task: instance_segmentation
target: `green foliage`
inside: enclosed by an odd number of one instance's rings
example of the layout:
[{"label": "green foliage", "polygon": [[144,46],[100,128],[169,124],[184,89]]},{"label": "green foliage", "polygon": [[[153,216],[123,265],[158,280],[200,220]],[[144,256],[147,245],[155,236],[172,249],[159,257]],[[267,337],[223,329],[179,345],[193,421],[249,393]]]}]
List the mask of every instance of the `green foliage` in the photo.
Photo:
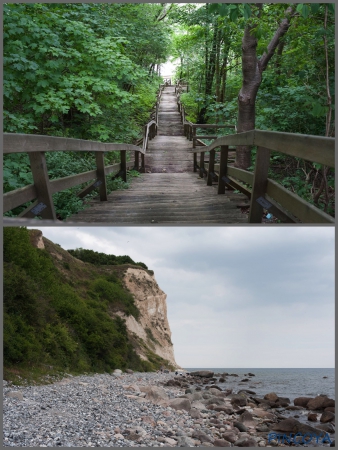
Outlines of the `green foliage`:
[{"label": "green foliage", "polygon": [[[156,20],[163,6],[148,4],[94,4],[4,3],[4,131],[14,133],[33,133],[109,142],[119,142],[132,143],[142,135],[142,127],[149,119],[149,114],[156,100],[156,91],[161,80],[155,73],[154,67],[167,59],[170,43],[170,36],[166,23]],[[60,153],[47,153],[46,157],[50,178],[55,179],[95,169],[93,157],[64,152]],[[27,155],[14,154],[4,156],[4,193],[33,183]],[[53,195],[57,218],[64,219],[85,207],[84,203],[75,196],[84,186],[78,186]],[[108,179],[108,191],[129,187],[120,180]],[[5,215],[15,216],[24,210],[30,202]],[[116,159],[107,154],[106,159]]]},{"label": "green foliage", "polygon": [[[58,270],[53,259],[47,250],[34,248],[30,242],[30,232],[24,227],[5,227],[4,233],[4,363],[6,368],[15,367],[25,368],[47,364],[52,364],[54,368],[78,371],[109,371],[116,368],[131,368],[135,370],[154,370],[154,364],[141,361],[135,352],[134,347],[128,336],[124,320],[117,316],[112,315],[112,308],[138,317],[139,312],[130,293],[124,290],[118,278],[113,273],[103,276],[95,272],[95,266],[92,266],[91,281],[87,282],[88,268],[81,273],[77,267],[78,278],[72,282]],[[68,271],[75,266],[64,260],[60,265]]]},{"label": "green foliage", "polygon": [[111,307],[115,310],[123,311],[127,315],[133,315],[136,319],[139,317],[140,313],[138,309],[135,304],[133,296],[128,292],[125,291],[119,281],[111,281],[111,279],[101,278],[97,278],[90,286],[89,295],[93,298],[97,299],[104,303],[105,306]]},{"label": "green foliage", "polygon": [[139,265],[147,270],[149,268],[143,263],[135,263],[129,256],[125,255],[119,256],[111,255],[96,251],[80,248],[73,250],[68,250],[69,253],[76,258],[89,263],[97,265],[115,265],[128,264]]}]

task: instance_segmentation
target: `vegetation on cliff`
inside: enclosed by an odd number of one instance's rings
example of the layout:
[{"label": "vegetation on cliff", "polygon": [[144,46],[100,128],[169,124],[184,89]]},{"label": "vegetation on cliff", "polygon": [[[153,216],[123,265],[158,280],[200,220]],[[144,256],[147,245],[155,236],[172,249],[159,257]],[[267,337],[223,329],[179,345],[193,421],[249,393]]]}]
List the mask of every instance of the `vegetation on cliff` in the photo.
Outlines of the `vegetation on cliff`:
[{"label": "vegetation on cliff", "polygon": [[124,287],[121,280],[122,270],[113,271],[115,266],[99,267],[79,261],[59,246],[44,238],[45,249],[35,248],[30,242],[35,230],[30,231],[23,227],[4,227],[4,329],[3,334],[4,356],[4,378],[12,381],[16,374],[24,374],[26,379],[35,374],[40,375],[46,371],[45,367],[52,368],[54,372],[63,371],[76,373],[91,372],[108,372],[116,368],[124,369],[128,368],[139,371],[149,371],[157,369],[164,361],[156,355],[147,361],[141,360],[136,351],[136,347],[141,344],[128,336],[125,321],[115,313],[120,312],[138,318],[140,314],[133,297]]},{"label": "vegetation on cliff", "polygon": [[131,264],[140,266],[145,269],[149,269],[144,263],[140,262],[135,263],[129,256],[125,255],[120,256],[110,255],[103,253],[81,248],[73,250],[68,250],[69,253],[76,258],[89,263],[96,265],[112,265]]}]

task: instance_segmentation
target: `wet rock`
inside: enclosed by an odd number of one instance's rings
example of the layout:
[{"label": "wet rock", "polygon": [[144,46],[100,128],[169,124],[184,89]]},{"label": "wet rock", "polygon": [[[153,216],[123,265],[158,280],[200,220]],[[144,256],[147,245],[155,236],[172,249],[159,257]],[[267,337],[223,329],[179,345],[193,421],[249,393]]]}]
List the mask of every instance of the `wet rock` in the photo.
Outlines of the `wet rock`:
[{"label": "wet rock", "polygon": [[247,378],[245,378],[240,381],[242,382],[246,382],[251,381]]},{"label": "wet rock", "polygon": [[298,406],[290,405],[284,408],[287,410],[295,411],[300,410],[304,410],[304,408],[300,406]]},{"label": "wet rock", "polygon": [[310,410],[319,410],[324,409],[327,407],[334,407],[336,402],[332,399],[330,399],[326,396],[318,396],[308,401],[306,408]]},{"label": "wet rock", "polygon": [[226,381],[225,378],[221,377],[219,378],[219,382],[223,383],[224,382]]},{"label": "wet rock", "polygon": [[272,392],[273,393],[269,393],[264,396],[264,399],[272,402],[276,402],[278,399],[278,397],[276,393]]},{"label": "wet rock", "polygon": [[191,377],[192,376],[196,376],[206,378],[212,378],[214,374],[214,372],[207,370],[203,370],[201,371],[196,371],[190,372]]},{"label": "wet rock", "polygon": [[335,433],[335,427],[331,424],[333,423],[324,423],[317,425],[316,428],[324,431],[330,433],[330,434]]},{"label": "wet rock", "polygon": [[317,422],[317,414],[313,413],[309,413],[308,416],[308,421]]},{"label": "wet rock", "polygon": [[248,375],[249,376],[253,377],[254,376],[256,375],[254,374],[249,372]]},{"label": "wet rock", "polygon": [[335,414],[329,411],[324,411],[321,416],[320,421],[321,423],[325,423],[334,421],[335,417]]},{"label": "wet rock", "polygon": [[257,425],[256,427],[256,431],[261,432],[269,432],[270,430],[269,426],[268,426],[265,424],[260,424],[262,425]]},{"label": "wet rock", "polygon": [[271,430],[276,431],[280,431],[288,433],[292,432],[295,433],[314,433],[318,432],[317,428],[312,427],[308,425],[302,423],[297,420],[292,418],[288,418],[288,419],[283,420],[280,422],[271,426]]},{"label": "wet rock", "polygon": [[243,393],[251,394],[252,395],[256,395],[256,392],[255,392],[251,390],[246,389],[242,389],[238,391],[238,394]]},{"label": "wet rock", "polygon": [[323,410],[325,411],[329,411],[333,413],[335,413],[335,407],[327,407]]},{"label": "wet rock", "polygon": [[294,399],[294,405],[296,406],[307,407],[308,402],[313,398],[307,397],[299,397]]}]

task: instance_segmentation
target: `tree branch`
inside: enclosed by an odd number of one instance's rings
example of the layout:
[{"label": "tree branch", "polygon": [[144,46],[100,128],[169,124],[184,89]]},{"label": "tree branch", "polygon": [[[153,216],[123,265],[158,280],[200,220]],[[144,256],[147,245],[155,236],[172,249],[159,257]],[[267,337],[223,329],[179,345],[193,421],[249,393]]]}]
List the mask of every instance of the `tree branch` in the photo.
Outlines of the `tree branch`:
[{"label": "tree branch", "polygon": [[276,32],[267,47],[268,53],[264,52],[262,56],[259,61],[260,72],[263,72],[266,68],[268,63],[272,57],[279,43],[281,38],[285,35],[288,30],[290,26],[290,20],[293,16],[294,12],[294,8],[289,6],[285,12],[286,17],[282,20]]}]

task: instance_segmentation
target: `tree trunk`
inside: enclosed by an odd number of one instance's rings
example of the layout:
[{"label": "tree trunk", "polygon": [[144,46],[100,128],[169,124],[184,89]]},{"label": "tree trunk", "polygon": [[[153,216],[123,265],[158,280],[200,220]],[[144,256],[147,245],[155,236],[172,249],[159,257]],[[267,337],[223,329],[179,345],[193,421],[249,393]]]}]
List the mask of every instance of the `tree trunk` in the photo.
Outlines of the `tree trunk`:
[{"label": "tree trunk", "polygon": [[[246,26],[242,43],[242,61],[243,83],[238,96],[238,116],[237,133],[249,131],[255,129],[255,103],[258,90],[262,80],[262,74],[273,55],[281,39],[286,33],[290,25],[290,20],[294,11],[293,7],[289,7],[286,11],[286,17],[281,22],[276,32],[270,42],[267,48],[268,52],[263,54],[259,60],[256,53],[257,40],[251,32],[256,25]],[[246,170],[251,164],[251,148],[248,146],[237,146],[235,166]],[[257,5],[261,8],[262,4]]]}]

